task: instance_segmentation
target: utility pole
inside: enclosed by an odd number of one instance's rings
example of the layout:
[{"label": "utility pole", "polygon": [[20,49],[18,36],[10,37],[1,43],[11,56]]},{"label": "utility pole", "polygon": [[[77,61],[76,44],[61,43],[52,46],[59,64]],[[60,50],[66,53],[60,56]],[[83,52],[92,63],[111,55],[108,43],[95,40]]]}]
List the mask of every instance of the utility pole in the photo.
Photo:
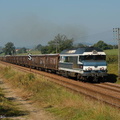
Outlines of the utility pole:
[{"label": "utility pole", "polygon": [[113,31],[114,39],[118,41],[118,78],[120,81],[120,28],[113,28]]}]

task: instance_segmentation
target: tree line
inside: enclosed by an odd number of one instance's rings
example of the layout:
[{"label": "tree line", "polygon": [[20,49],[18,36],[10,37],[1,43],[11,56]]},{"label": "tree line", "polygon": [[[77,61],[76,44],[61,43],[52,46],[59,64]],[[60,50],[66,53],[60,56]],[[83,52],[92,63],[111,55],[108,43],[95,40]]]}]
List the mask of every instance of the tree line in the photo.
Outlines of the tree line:
[{"label": "tree line", "polygon": [[[72,37],[71,39],[67,38],[67,36],[66,35],[62,35],[58,34],[59,35],[55,36],[55,38],[47,43],[48,44],[44,46],[40,44],[37,45],[34,49],[39,51],[43,54],[58,53],[59,53],[65,49],[77,48],[82,47],[90,47],[87,45],[85,45],[81,43],[75,44],[74,45],[74,40]],[[5,43],[5,47],[1,49],[0,47],[0,53],[4,53],[6,55],[13,55],[17,53],[15,52],[20,53],[27,53],[27,48],[24,47],[19,49],[17,52],[16,49],[14,45],[14,43],[10,42],[9,41],[6,45]],[[110,45],[101,40],[99,41],[92,46],[92,47],[96,47],[102,49],[102,50],[111,49],[117,49],[118,47],[118,45]]]},{"label": "tree line", "polygon": [[[57,34],[59,35],[55,36],[54,40],[49,41],[47,45],[45,46],[43,46],[40,44],[36,46],[35,50],[41,51],[42,54],[57,53],[59,53],[65,49],[77,48],[82,47],[89,47],[89,45],[85,45],[81,43],[75,44],[74,43],[74,39],[72,38],[73,39],[69,39],[64,35]],[[112,45],[108,44],[101,40],[99,41],[90,47],[95,47],[99,48],[103,50],[112,49],[117,49],[118,47],[118,45]]]}]

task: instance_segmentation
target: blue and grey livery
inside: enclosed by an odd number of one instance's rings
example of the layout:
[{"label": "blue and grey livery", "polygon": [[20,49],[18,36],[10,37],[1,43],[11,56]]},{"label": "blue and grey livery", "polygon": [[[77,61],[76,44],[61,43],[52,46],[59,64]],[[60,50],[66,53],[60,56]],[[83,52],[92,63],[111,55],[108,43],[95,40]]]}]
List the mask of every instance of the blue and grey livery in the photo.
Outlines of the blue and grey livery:
[{"label": "blue and grey livery", "polygon": [[88,80],[88,79],[94,81],[105,80],[107,75],[107,69],[106,56],[105,51],[104,53],[101,49],[90,47],[86,48],[81,48],[75,49],[65,50],[60,54],[59,69],[61,72],[65,72],[63,74],[71,76],[76,77],[79,79]]}]

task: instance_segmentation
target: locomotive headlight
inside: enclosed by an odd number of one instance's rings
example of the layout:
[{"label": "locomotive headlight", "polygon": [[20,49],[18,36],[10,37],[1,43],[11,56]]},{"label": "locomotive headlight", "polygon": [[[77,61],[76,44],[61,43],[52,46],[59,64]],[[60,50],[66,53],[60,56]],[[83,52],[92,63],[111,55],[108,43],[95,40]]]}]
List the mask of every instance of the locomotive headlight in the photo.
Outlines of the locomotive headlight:
[{"label": "locomotive headlight", "polygon": [[80,65],[79,68],[82,69],[83,69],[83,65]]},{"label": "locomotive headlight", "polygon": [[90,67],[86,68],[85,67],[85,71],[92,71],[92,68]]},{"label": "locomotive headlight", "polygon": [[92,70],[93,69],[89,67],[88,70]]},{"label": "locomotive headlight", "polygon": [[104,70],[104,67],[101,67],[100,70]]}]

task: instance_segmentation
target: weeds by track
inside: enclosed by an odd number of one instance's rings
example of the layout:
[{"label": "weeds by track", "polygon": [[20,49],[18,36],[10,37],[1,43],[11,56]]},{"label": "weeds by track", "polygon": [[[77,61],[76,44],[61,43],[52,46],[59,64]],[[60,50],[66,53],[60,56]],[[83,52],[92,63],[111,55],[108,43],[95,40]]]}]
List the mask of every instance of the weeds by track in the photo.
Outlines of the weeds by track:
[{"label": "weeds by track", "polygon": [[70,89],[75,92],[80,93],[92,98],[103,102],[115,107],[120,108],[120,86],[116,84],[109,83],[95,84],[85,83],[78,81],[72,80],[68,78],[63,77],[55,74],[48,73],[43,71],[39,71],[37,70],[24,67],[16,65],[3,62],[0,62],[0,63],[5,65],[7,66],[11,66],[22,71],[29,72],[42,75],[46,77],[52,78],[50,79],[49,80],[58,84],[65,87]]}]

